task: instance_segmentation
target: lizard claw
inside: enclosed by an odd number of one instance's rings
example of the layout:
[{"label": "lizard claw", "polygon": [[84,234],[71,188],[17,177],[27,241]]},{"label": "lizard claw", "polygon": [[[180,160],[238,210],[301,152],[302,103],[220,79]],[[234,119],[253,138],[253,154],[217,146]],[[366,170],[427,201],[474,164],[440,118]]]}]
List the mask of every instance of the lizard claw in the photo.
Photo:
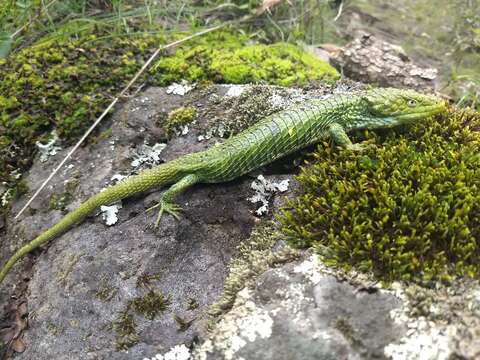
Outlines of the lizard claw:
[{"label": "lizard claw", "polygon": [[157,204],[152,207],[151,207],[144,211],[148,212],[158,207],[160,207],[160,208],[155,224],[155,228],[157,228],[158,227],[162,216],[164,212],[168,213],[174,217],[175,219],[180,220],[180,213],[183,209],[179,206],[174,203],[167,202],[163,200],[160,200]]},{"label": "lizard claw", "polygon": [[346,148],[354,152],[362,152],[368,149],[369,148],[375,147],[375,144],[363,142],[364,143],[356,143],[347,145]]}]

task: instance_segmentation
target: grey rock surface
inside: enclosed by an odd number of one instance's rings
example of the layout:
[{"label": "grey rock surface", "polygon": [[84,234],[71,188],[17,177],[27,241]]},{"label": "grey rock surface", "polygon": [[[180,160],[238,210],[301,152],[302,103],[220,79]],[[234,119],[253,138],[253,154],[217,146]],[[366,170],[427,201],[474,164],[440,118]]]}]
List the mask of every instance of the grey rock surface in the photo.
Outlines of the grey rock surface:
[{"label": "grey rock surface", "polygon": [[402,335],[406,330],[402,325],[396,324],[390,316],[390,311],[398,307],[401,301],[393,295],[377,291],[371,292],[365,291],[344,281],[339,281],[337,277],[316,267],[316,256],[267,271],[259,277],[252,289],[245,289],[240,292],[233,308],[219,323],[212,335],[197,351],[194,358],[199,359],[264,359],[268,360],[307,359],[361,359],[384,358],[383,350],[385,346]]},{"label": "grey rock surface", "polygon": [[375,84],[386,87],[391,86],[426,90],[430,90],[434,89],[437,83],[437,77],[438,73],[437,69],[423,67],[414,62],[404,51],[401,47],[390,43],[371,34],[365,33],[359,35],[344,47],[339,50],[331,59],[332,64],[346,76],[351,79],[362,82]]},{"label": "grey rock surface", "polygon": [[369,359],[420,360],[478,359],[480,355],[480,285],[477,280],[459,279],[448,285],[437,283],[430,286],[396,282],[385,288],[367,275],[355,272],[345,273],[325,267],[317,256],[305,251],[299,258],[273,269],[268,269],[247,286],[237,293],[236,300],[231,309],[221,317],[213,330],[195,350],[189,360],[293,359]]}]

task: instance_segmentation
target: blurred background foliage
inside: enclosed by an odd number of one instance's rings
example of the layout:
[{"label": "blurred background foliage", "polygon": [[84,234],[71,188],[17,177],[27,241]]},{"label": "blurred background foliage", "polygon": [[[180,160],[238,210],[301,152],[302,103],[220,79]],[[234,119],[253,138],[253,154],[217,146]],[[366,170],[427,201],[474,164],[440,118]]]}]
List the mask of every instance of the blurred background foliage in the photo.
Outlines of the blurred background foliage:
[{"label": "blurred background foliage", "polygon": [[455,99],[459,105],[479,107],[480,83],[480,0],[395,0],[387,2],[379,0],[194,0],[187,1],[176,0],[5,0],[0,6],[0,55],[15,52],[33,43],[71,37],[78,38],[82,33],[95,31],[99,29],[113,37],[120,36],[136,36],[143,33],[194,31],[222,21],[237,19],[247,14],[263,14],[242,25],[244,31],[257,40],[267,43],[282,41],[312,45],[329,44],[342,45],[350,40],[353,34],[349,33],[352,13],[362,16],[364,29],[375,34],[380,34],[403,46],[408,54],[440,69],[442,79],[441,90]]}]

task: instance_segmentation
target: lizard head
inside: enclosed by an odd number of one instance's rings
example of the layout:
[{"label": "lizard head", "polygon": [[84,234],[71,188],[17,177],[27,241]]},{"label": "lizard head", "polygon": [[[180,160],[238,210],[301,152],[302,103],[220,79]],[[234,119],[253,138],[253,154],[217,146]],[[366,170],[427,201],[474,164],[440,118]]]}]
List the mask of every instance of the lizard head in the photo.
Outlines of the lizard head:
[{"label": "lizard head", "polygon": [[440,98],[430,95],[425,95],[412,90],[406,90],[390,88],[383,88],[366,91],[362,99],[367,108],[367,114],[362,116],[363,120],[367,120],[369,127],[390,127],[410,123],[421,120],[440,113],[446,110],[446,102]]}]

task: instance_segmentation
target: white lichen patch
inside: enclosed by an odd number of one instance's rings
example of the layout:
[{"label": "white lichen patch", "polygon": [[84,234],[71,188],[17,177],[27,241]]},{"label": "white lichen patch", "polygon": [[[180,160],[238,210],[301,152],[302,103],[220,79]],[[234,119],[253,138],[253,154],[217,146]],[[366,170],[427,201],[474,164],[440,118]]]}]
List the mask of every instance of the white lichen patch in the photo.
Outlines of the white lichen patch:
[{"label": "white lichen patch", "polygon": [[294,273],[300,273],[307,277],[314,286],[321,280],[325,268],[323,264],[321,263],[319,258],[316,254],[312,254],[309,258],[303,261],[298,265],[294,267]]},{"label": "white lichen patch", "polygon": [[6,207],[9,203],[12,197],[12,189],[9,189],[5,191],[4,192],[2,195],[1,200],[2,207]]},{"label": "white lichen patch", "polygon": [[252,182],[251,187],[255,192],[255,194],[247,199],[248,200],[253,203],[258,203],[259,201],[262,205],[255,211],[258,216],[262,215],[267,213],[269,208],[269,201],[274,194],[278,193],[282,193],[288,190],[289,180],[287,179],[280,182],[273,182],[266,179],[263,175],[259,175],[256,180]]},{"label": "white lichen patch", "polygon": [[230,86],[226,94],[224,95],[227,97],[237,97],[241,95],[245,89],[245,86],[241,85],[234,85]]},{"label": "white lichen patch", "polygon": [[228,360],[241,359],[237,353],[249,343],[253,342],[259,339],[269,338],[272,334],[273,320],[267,311],[256,306],[254,302],[250,300],[251,292],[246,288],[238,293],[233,309],[219,322],[211,339],[202,344],[195,352],[195,359],[203,360],[207,359],[207,354],[213,351],[220,352],[223,359]]},{"label": "white lichen patch", "polygon": [[[454,354],[470,352],[471,347],[469,342],[463,343],[466,334],[470,332],[474,333],[479,323],[474,309],[475,295],[478,290],[478,283],[472,286],[471,282],[467,287],[459,281],[445,288],[439,284],[437,288],[428,289],[412,284],[408,285],[398,282],[392,283],[389,290],[382,288],[382,292],[392,294],[401,300],[401,306],[390,311],[390,316],[397,325],[402,325],[407,329],[405,335],[400,339],[384,347],[384,353],[387,358],[395,360],[445,360],[451,358]],[[417,316],[419,306],[424,316]],[[463,318],[462,323],[456,320]]]},{"label": "white lichen patch", "polygon": [[115,224],[118,220],[118,219],[117,215],[119,210],[122,206],[121,203],[120,203],[109,206],[101,206],[100,209],[102,213],[102,217],[105,222],[106,225],[110,226]]},{"label": "white lichen patch", "polygon": [[111,181],[115,183],[121,181],[126,178],[127,178],[127,176],[119,174],[115,174],[111,177]]},{"label": "white lichen patch", "polygon": [[184,80],[180,83],[173,83],[167,87],[166,92],[168,94],[183,96],[192,90],[195,86],[195,84],[190,84]]},{"label": "white lichen patch", "polygon": [[150,358],[145,358],[142,360],[187,360],[191,359],[191,357],[190,350],[183,344],[172,347],[167,353],[163,354],[156,354],[154,357]]},{"label": "white lichen patch", "polygon": [[274,293],[283,299],[280,302],[280,310],[288,312],[292,316],[294,316],[294,323],[301,326],[303,325],[307,325],[309,322],[301,311],[306,302],[312,302],[314,298],[306,297],[306,285],[299,283],[292,283],[287,286],[281,289],[277,289]]},{"label": "white lichen patch", "polygon": [[36,146],[38,147],[40,154],[40,161],[42,162],[46,162],[50,156],[52,156],[56,155],[61,148],[60,146],[56,146],[55,144],[59,139],[57,133],[53,130],[51,134],[52,138],[48,143],[44,144],[38,141],[36,142]]},{"label": "white lichen patch", "polygon": [[390,344],[384,348],[384,353],[389,359],[396,360],[445,360],[449,359],[451,354],[450,345],[450,337],[448,334],[448,329],[433,328],[422,331],[416,331],[412,334],[404,337],[398,343]]},{"label": "white lichen patch", "polygon": [[136,168],[143,164],[147,164],[154,165],[160,163],[160,156],[161,152],[166,148],[166,144],[162,143],[157,143],[152,146],[150,146],[145,143],[135,152],[133,154],[134,159],[131,163],[132,167]]},{"label": "white lichen patch", "polygon": [[277,110],[282,110],[293,106],[296,104],[300,104],[311,98],[311,96],[307,96],[301,89],[291,88],[287,90],[282,88],[283,89],[276,89],[273,93],[268,100],[271,107]]},{"label": "white lichen patch", "polygon": [[277,94],[273,94],[269,99],[270,104],[272,107],[279,108],[283,108],[287,106],[288,104],[285,99],[285,98]]}]

